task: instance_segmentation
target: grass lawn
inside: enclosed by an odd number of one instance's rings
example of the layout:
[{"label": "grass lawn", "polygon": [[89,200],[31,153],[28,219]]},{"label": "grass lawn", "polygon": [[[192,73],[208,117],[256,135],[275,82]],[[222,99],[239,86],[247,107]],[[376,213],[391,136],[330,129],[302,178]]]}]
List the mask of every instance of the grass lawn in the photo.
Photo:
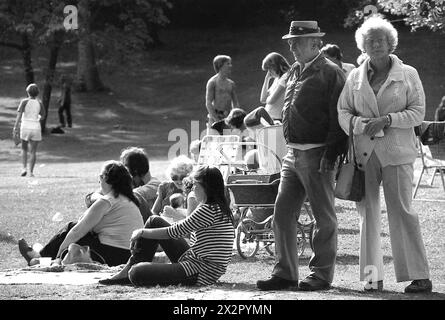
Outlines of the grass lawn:
[{"label": "grass lawn", "polygon": [[[258,106],[260,92],[264,74],[261,70],[261,62],[264,56],[271,51],[281,52],[292,62],[287,44],[279,39],[288,30],[284,26],[245,30],[216,29],[212,30],[166,30],[161,35],[166,45],[149,53],[141,65],[117,68],[110,73],[103,70],[102,78],[111,91],[93,94],[75,93],[73,97],[74,127],[62,135],[47,134],[40,145],[34,178],[20,178],[20,148],[14,147],[10,135],[19,100],[23,97],[24,79],[19,57],[14,57],[12,52],[0,51],[0,270],[24,267],[25,263],[17,248],[17,240],[24,236],[30,243],[39,242],[44,243],[66,222],[76,218],[84,209],[84,195],[98,186],[98,172],[104,160],[117,158],[121,149],[129,145],[137,145],[146,148],[151,158],[151,173],[163,180],[170,148],[177,142],[178,134],[182,132],[190,140],[191,120],[200,121],[199,131],[204,130],[205,108],[204,104],[205,82],[213,74],[212,59],[217,54],[232,55],[234,67],[232,78],[236,81],[240,103],[248,111]],[[154,288],[37,285],[0,285],[0,299],[162,299],[211,298],[226,299],[244,297],[243,293],[250,293],[247,299],[445,299],[445,242],[443,237],[445,202],[413,201],[413,208],[419,215],[434,287],[434,294],[426,296],[409,296],[402,294],[405,283],[395,283],[395,279],[385,209],[382,215],[382,243],[385,267],[385,292],[380,294],[362,294],[362,285],[358,280],[358,260],[359,240],[358,215],[353,204],[345,201],[336,201],[339,229],[338,256],[333,290],[311,294],[298,292],[288,293],[261,293],[255,290],[256,280],[269,277],[273,267],[274,259],[263,250],[247,261],[235,254],[227,272],[215,286],[198,290],[178,287]],[[423,82],[427,98],[427,119],[431,120],[441,96],[445,94],[443,70],[445,66],[445,37],[427,33],[417,34],[401,33],[397,54],[407,63],[416,67]],[[327,34],[325,43],[338,43],[343,49],[346,62],[354,62],[358,53],[352,31]],[[419,192],[419,198],[445,199],[438,177],[432,187],[427,184],[428,173]],[[73,52],[68,48],[63,50],[58,69],[74,73]],[[60,91],[55,87],[47,126],[55,127],[58,122],[55,101]],[[34,58],[37,82],[42,84],[42,72],[47,60]],[[310,251],[307,247],[305,256],[301,259],[300,279],[307,275]],[[53,222],[52,218],[59,211],[64,217],[63,222]]]}]

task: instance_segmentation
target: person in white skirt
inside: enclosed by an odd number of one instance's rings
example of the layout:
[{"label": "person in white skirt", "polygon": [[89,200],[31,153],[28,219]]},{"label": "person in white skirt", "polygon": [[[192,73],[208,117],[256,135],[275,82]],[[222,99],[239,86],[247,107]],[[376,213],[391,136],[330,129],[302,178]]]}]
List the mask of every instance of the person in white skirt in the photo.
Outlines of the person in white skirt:
[{"label": "person in white skirt", "polygon": [[[26,90],[29,97],[24,99],[19,103],[18,112],[13,130],[13,136],[20,136],[21,141],[23,170],[22,168],[21,176],[27,176],[28,150],[28,143],[29,145],[29,171],[31,177],[34,176],[33,172],[36,161],[36,155],[38,143],[42,140],[42,134],[41,130],[40,119],[46,118],[45,110],[41,101],[37,98],[39,94],[39,87],[34,83],[32,83],[27,86]],[[18,130],[20,123],[20,133]]]}]

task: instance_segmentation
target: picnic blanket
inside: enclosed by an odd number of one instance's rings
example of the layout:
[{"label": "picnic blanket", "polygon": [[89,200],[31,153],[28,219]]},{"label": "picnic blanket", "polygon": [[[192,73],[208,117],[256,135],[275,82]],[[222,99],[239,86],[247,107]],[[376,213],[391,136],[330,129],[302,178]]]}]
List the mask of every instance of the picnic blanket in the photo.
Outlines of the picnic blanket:
[{"label": "picnic blanket", "polygon": [[[95,263],[73,263],[75,264],[63,265],[42,266],[38,265],[17,269],[11,269],[0,271],[0,284],[52,284],[75,285],[97,284],[99,279],[108,278],[113,274],[119,272],[124,266],[123,264],[118,266],[112,267],[103,264]],[[157,252],[153,261],[156,263],[165,263],[169,262],[168,257],[162,252]]]},{"label": "picnic blanket", "polygon": [[123,268],[123,265],[114,267],[109,267],[105,265],[90,263],[77,263],[65,266],[59,265],[44,267],[38,265],[19,269],[13,269],[2,271],[0,273],[0,284],[58,284],[79,285],[92,284],[96,283],[101,279],[106,278],[119,271]]}]

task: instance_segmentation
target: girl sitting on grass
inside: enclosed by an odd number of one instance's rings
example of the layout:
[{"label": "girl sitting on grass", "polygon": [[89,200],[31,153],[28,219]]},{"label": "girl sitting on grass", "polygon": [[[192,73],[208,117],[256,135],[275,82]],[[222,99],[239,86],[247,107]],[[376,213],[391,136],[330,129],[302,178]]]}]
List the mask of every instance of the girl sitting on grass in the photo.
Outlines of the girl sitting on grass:
[{"label": "girl sitting on grass", "polygon": [[[200,203],[193,213],[185,219],[172,225],[159,216],[151,216],[143,229],[134,230],[131,240],[132,255],[123,270],[110,278],[99,280],[100,284],[133,284],[137,286],[168,285],[186,284],[191,285],[210,285],[215,283],[225,272],[231,257],[234,237],[233,219],[226,196],[224,181],[221,173],[217,167],[201,166],[192,174],[193,182],[193,188],[197,198]],[[160,245],[172,263],[152,263],[158,245]],[[191,233],[190,246],[183,237]]]}]

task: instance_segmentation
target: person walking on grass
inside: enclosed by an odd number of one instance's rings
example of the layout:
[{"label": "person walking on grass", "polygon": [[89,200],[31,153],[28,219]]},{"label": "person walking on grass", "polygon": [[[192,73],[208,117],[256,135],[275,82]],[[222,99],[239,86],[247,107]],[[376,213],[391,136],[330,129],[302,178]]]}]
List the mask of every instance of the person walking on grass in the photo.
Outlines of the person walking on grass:
[{"label": "person walking on grass", "polygon": [[217,121],[225,119],[233,108],[239,108],[239,104],[236,92],[236,86],[234,81],[229,78],[232,68],[232,60],[230,56],[224,55],[218,55],[213,59],[213,64],[216,74],[209,79],[206,86],[206,106],[208,113],[208,126],[210,126]]},{"label": "person walking on grass", "polygon": [[[261,290],[276,290],[291,289],[297,286],[301,290],[310,291],[328,289],[333,279],[337,248],[337,220],[334,205],[334,168],[337,157],[347,151],[347,136],[340,127],[337,117],[337,100],[345,81],[344,72],[320,52],[321,38],[325,34],[320,32],[317,21],[292,21],[289,33],[282,38],[287,40],[296,61],[291,68],[287,79],[283,113],[283,129],[288,151],[282,162],[281,179],[275,204],[273,228],[276,252],[276,262],[270,279],[257,281],[257,287]],[[313,254],[309,262],[310,274],[298,284],[297,223],[299,213],[306,198],[309,200],[316,222],[313,240]]]},{"label": "person walking on grass", "polygon": [[22,158],[22,162],[23,168],[21,172],[21,176],[27,176],[28,152],[28,145],[29,147],[29,176],[34,178],[34,171],[37,155],[36,155],[39,142],[42,141],[42,133],[40,120],[45,118],[46,114],[42,102],[37,98],[39,94],[39,87],[34,83],[32,83],[27,86],[26,91],[29,97],[24,99],[20,102],[17,112],[18,112],[13,129],[13,136],[19,136],[21,140]]}]

